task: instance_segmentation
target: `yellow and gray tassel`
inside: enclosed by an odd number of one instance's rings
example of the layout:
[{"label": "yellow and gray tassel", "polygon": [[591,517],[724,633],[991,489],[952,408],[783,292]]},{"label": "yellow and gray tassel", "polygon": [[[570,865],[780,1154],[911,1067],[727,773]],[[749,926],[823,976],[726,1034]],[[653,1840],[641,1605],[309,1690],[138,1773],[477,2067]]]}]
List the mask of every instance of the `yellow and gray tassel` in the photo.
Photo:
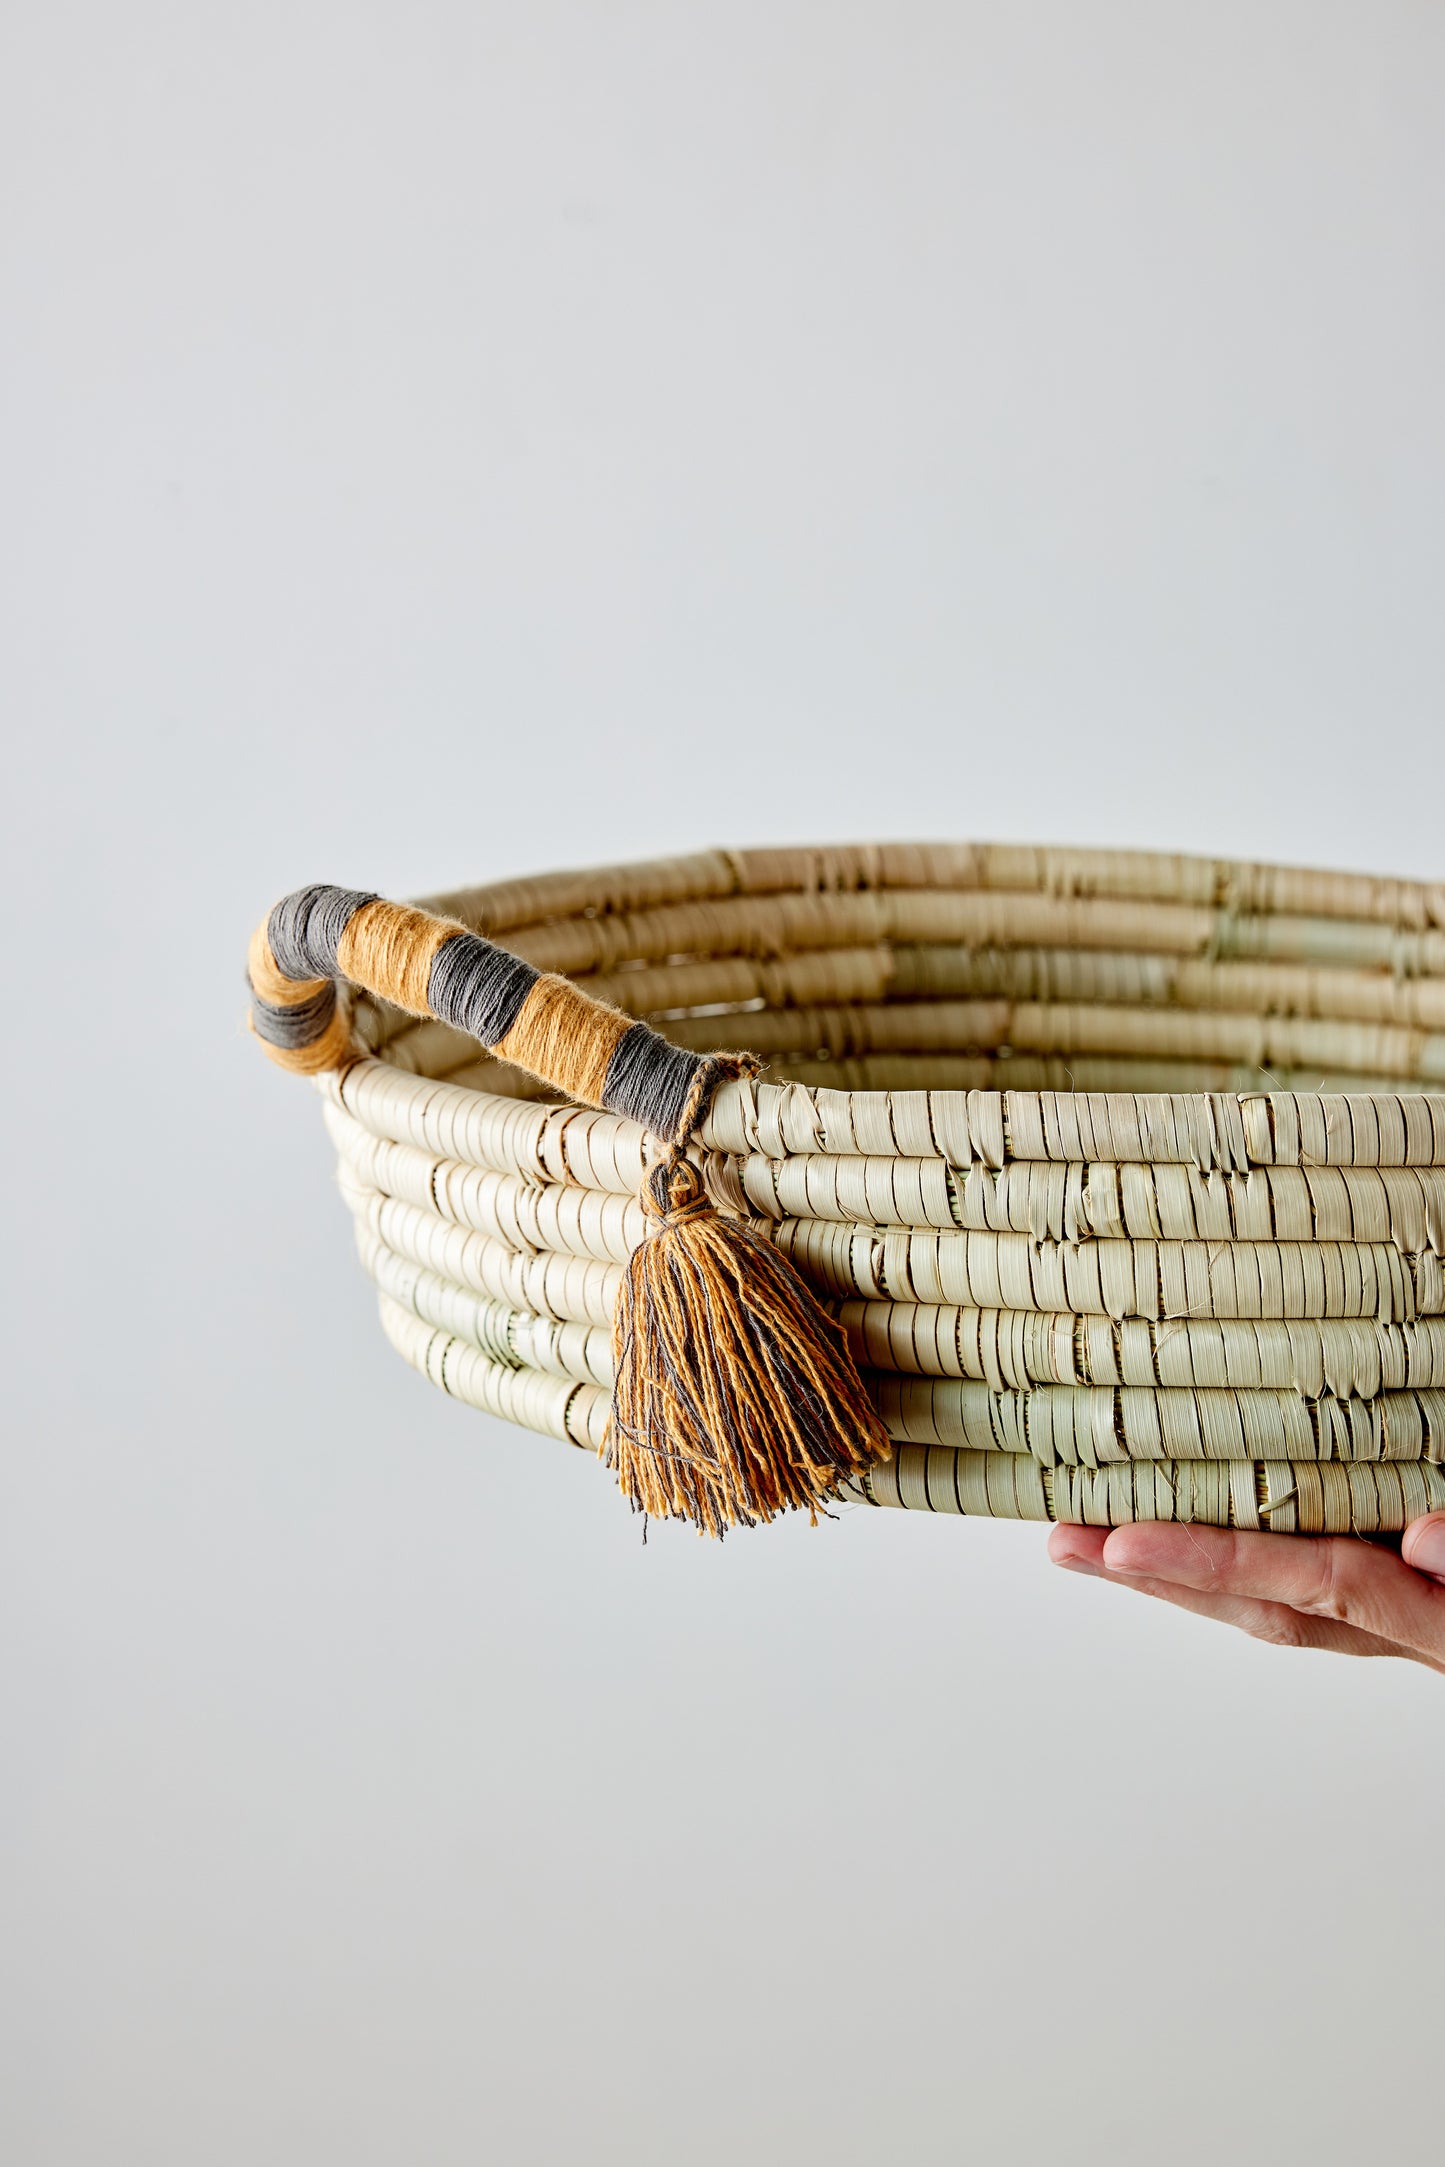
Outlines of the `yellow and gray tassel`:
[{"label": "yellow and gray tassel", "polygon": [[356,1058],[337,983],[348,980],[414,1014],[448,1022],[568,1097],[638,1121],[667,1146],[641,1187],[649,1231],[630,1259],[613,1319],[616,1382],[603,1456],[634,1508],[653,1516],[685,1518],[710,1534],[766,1521],[795,1506],[815,1514],[848,1477],[889,1456],[892,1445],[862,1386],[841,1329],[820,1306],[784,1257],[748,1226],[717,1213],[686,1150],[721,1080],[758,1071],[754,1056],[691,1053],[557,975],[543,972],[459,924],[362,892],[312,885],[281,900],[253,937],[249,960],[253,1030],[279,1065],[313,1075]]}]

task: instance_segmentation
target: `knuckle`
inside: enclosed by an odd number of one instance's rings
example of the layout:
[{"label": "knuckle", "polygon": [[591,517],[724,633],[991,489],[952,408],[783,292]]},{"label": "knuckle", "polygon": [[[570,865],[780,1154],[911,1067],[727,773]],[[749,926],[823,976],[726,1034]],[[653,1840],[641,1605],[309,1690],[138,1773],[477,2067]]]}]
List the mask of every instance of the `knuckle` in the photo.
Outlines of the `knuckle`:
[{"label": "knuckle", "polygon": [[1306,1600],[1299,1607],[1314,1616],[1345,1623],[1351,1622],[1352,1589],[1349,1576],[1343,1566],[1340,1549],[1334,1541],[1321,1543],[1317,1560],[1317,1575]]},{"label": "knuckle", "polygon": [[1251,1623],[1248,1629],[1252,1637],[1272,1646],[1291,1648],[1302,1648],[1311,1645],[1311,1635],[1306,1620],[1292,1612],[1282,1610],[1264,1614]]}]

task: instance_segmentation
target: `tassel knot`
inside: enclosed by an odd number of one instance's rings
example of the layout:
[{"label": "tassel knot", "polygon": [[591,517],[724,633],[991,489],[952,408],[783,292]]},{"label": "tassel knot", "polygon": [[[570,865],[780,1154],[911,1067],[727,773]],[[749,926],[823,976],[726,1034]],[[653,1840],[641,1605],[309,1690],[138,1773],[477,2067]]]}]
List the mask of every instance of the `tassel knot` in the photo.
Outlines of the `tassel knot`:
[{"label": "tassel knot", "polygon": [[645,1211],[657,1224],[649,1227],[648,1238],[689,1217],[713,1209],[699,1167],[674,1150],[648,1171],[638,1195]]}]

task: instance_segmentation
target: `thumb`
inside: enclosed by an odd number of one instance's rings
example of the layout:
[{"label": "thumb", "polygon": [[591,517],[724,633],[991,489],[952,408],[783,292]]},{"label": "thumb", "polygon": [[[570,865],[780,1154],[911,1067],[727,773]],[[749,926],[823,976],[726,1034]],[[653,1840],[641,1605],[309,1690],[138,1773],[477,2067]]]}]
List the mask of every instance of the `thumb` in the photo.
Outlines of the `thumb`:
[{"label": "thumb", "polygon": [[1417,1519],[1406,1528],[1402,1541],[1401,1554],[1405,1562],[1418,1572],[1440,1584],[1445,1586],[1445,1512],[1436,1512]]}]

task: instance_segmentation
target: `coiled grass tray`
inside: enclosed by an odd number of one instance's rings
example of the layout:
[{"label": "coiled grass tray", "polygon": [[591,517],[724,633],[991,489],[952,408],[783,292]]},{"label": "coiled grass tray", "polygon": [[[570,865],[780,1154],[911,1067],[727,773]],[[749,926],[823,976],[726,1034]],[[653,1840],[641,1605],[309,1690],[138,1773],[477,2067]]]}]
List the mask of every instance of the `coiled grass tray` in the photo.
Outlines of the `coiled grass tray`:
[{"label": "coiled grass tray", "polygon": [[[765,1230],[841,1322],[896,1449],[850,1493],[874,1504],[941,1512],[1110,1523],[1169,1518],[1301,1532],[1390,1531],[1445,1498],[1445,886],[1174,855],[977,844],[888,844],[728,851],[514,880],[426,899],[427,905],[615,1004],[688,1049],[748,1047],[768,1063],[762,1076],[722,1084],[690,1149],[718,1206]],[[356,993],[350,1005],[355,1059],[318,1080],[362,1257],[395,1348],[451,1396],[549,1436],[596,1449],[607,1421],[611,1315],[623,1264],[645,1231],[637,1193],[649,1141],[636,1122],[557,1100],[456,1030]]]}]

